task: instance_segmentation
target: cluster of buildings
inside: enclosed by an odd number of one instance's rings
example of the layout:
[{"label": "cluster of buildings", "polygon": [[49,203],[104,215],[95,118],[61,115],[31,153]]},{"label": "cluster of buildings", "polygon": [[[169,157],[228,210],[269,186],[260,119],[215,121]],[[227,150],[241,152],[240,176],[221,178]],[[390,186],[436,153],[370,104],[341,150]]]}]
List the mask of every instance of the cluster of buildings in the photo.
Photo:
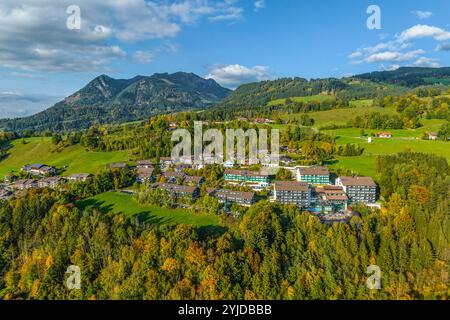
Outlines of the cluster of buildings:
[{"label": "cluster of buildings", "polygon": [[[275,181],[275,175],[263,171],[257,172],[247,170],[225,169],[224,174],[225,185],[236,187],[248,187],[253,191],[239,191],[223,188],[207,189],[207,195],[217,198],[219,202],[227,205],[236,204],[249,207],[257,202],[256,191],[268,190],[271,201],[287,205],[294,205],[304,210],[319,214],[332,214],[346,212],[351,204],[363,203],[369,206],[376,206],[377,196],[377,186],[371,177],[339,177],[332,179],[328,168],[323,166],[315,166],[311,167],[288,167],[294,174],[295,180],[287,181]],[[191,176],[184,173],[183,169],[193,166],[180,164],[174,165],[170,158],[161,158],[159,166],[162,170],[160,174],[156,174],[155,166],[151,160],[141,160],[136,162],[136,182],[141,183],[150,183],[153,188],[159,188],[177,197],[189,198],[195,201],[200,195],[200,187],[206,180],[201,176]],[[8,185],[0,186],[0,200],[9,197],[14,191],[18,191],[35,188],[49,188],[56,189],[66,182],[85,182],[93,175],[84,173],[74,174],[63,178],[55,175],[56,171],[53,167],[42,164],[24,165],[23,171],[30,174],[33,178],[16,180]],[[114,163],[109,165],[112,170],[121,170],[129,166],[125,163]],[[168,168],[175,168],[174,172]]]},{"label": "cluster of buildings", "polygon": [[[330,173],[327,167],[321,166],[314,166],[312,167],[303,167],[291,168],[296,174],[296,181],[274,181],[274,176],[267,173],[228,169],[224,173],[224,179],[226,184],[231,185],[246,186],[256,191],[268,188],[271,192],[271,201],[287,205],[295,205],[303,209],[316,213],[328,213],[345,212],[351,204],[359,203],[363,203],[370,206],[376,206],[377,194],[377,186],[371,177],[338,177],[333,185]],[[226,201],[249,205],[254,204],[255,198],[247,194],[232,192],[228,192],[229,196]]]}]

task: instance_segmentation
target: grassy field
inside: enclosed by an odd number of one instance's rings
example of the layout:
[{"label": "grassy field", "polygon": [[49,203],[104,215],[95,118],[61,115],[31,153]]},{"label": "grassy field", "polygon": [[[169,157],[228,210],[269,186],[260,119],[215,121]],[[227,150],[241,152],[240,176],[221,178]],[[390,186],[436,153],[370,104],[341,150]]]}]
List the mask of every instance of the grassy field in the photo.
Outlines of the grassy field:
[{"label": "grassy field", "polygon": [[[392,115],[397,113],[395,110],[387,108],[375,107],[361,107],[364,105],[360,103],[360,106],[354,108],[338,109],[331,110],[327,111],[314,112],[309,114],[308,115],[315,120],[315,127],[321,127],[331,125],[342,125],[346,124],[349,120],[354,118],[357,116],[363,116],[370,113],[374,112],[378,112],[382,114],[388,114]],[[299,114],[295,116],[300,116]]]},{"label": "grassy field", "polygon": [[141,205],[135,201],[132,195],[114,192],[107,192],[88,199],[77,202],[77,206],[81,209],[84,209],[88,207],[95,207],[105,213],[111,212],[118,214],[124,214],[128,216],[138,216],[144,221],[159,224],[186,224],[200,227],[213,226],[219,226],[220,222],[218,217],[216,216],[203,215],[190,213],[182,209],[168,209],[150,205]]},{"label": "grassy field", "polygon": [[[295,102],[299,102],[322,101],[331,100],[335,98],[334,96],[330,95],[315,95],[311,96],[299,97],[294,97],[288,98],[292,101]],[[278,99],[268,102],[268,106],[280,105],[284,105],[285,104],[287,99]]]},{"label": "grassy field", "polygon": [[67,166],[66,170],[62,175],[68,175],[74,173],[95,173],[105,168],[109,163],[121,161],[128,161],[128,151],[102,152],[93,152],[87,151],[81,146],[77,145],[66,148],[60,152],[52,152],[52,144],[49,138],[37,138],[25,138],[26,144],[23,144],[21,139],[13,141],[13,146],[9,151],[9,156],[0,162],[0,178],[11,172],[18,172],[23,165],[34,163],[42,163],[60,168]]},{"label": "grassy field", "polygon": [[[365,148],[364,155],[356,157],[339,157],[338,162],[331,165],[331,167],[338,168],[345,168],[360,174],[376,176],[375,169],[375,160],[378,155],[393,154],[407,150],[418,152],[435,154],[447,158],[450,162],[450,143],[442,141],[434,141],[420,140],[419,138],[423,132],[438,131],[439,128],[446,120],[422,120],[423,127],[415,130],[386,130],[393,134],[393,139],[388,139],[374,138],[372,143],[368,144],[367,137],[361,137],[360,130],[352,128],[332,130],[326,131],[330,134],[334,135],[338,144],[343,145],[348,143],[359,144]],[[381,130],[365,130],[365,134],[369,135],[373,132],[377,132]]]}]

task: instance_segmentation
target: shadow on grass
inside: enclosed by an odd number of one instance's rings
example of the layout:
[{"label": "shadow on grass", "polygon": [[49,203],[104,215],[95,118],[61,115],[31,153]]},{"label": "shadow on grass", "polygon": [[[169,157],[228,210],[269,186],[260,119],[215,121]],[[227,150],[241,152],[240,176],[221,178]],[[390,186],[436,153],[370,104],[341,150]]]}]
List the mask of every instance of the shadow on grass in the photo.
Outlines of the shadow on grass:
[{"label": "shadow on grass", "polygon": [[[95,208],[104,214],[111,214],[109,213],[115,214],[124,213],[119,211],[114,211],[114,204],[109,204],[105,205],[105,201],[102,201],[94,199],[87,199],[85,200],[81,200],[76,203],[77,207],[81,210],[85,210],[91,208]],[[165,219],[156,215],[153,215],[151,211],[141,211],[143,212],[136,213],[131,215],[125,214],[126,216],[133,217],[137,217],[141,223],[155,224],[165,224],[170,223],[170,219]]]}]

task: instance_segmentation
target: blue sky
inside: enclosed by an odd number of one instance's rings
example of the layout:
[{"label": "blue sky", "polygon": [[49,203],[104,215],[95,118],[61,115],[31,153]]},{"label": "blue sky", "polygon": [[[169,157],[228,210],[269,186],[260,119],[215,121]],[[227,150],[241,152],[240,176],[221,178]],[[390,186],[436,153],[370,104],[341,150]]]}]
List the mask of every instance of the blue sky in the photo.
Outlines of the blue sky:
[{"label": "blue sky", "polygon": [[[104,73],[116,78],[129,78],[138,74],[150,75],[156,72],[186,71],[213,78],[223,85],[233,88],[242,83],[288,76],[299,76],[308,78],[339,77],[375,70],[392,69],[405,65],[428,66],[450,66],[450,0],[422,1],[400,1],[328,0],[324,1],[288,0],[179,0],[175,1],[115,0],[92,1],[84,0],[24,0],[20,1],[2,0],[0,7],[0,116],[8,111],[8,97],[19,98],[26,112],[35,112],[37,99],[42,99],[42,104],[48,104],[79,89],[97,75]],[[68,6],[75,4],[81,9],[81,30],[68,30],[66,24]],[[369,30],[365,24],[369,16],[366,12],[369,5],[378,5],[381,10],[381,30]],[[26,101],[29,97],[34,99],[29,111]]]}]

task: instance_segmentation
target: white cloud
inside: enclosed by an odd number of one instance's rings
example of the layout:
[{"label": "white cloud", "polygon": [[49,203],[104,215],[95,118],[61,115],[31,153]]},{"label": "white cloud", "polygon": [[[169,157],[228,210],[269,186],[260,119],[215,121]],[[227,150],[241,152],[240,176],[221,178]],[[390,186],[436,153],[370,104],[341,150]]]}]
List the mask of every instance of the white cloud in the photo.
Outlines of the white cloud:
[{"label": "white cloud", "polygon": [[30,94],[24,94],[16,92],[0,92],[0,119],[22,117],[31,115],[43,110],[48,107],[49,107],[62,99],[62,97],[58,97],[42,95]]},{"label": "white cloud", "polygon": [[265,66],[246,67],[238,64],[233,64],[235,65],[219,66],[215,67],[211,69],[209,74],[204,77],[208,79],[213,79],[222,85],[231,88],[235,88],[243,83],[247,83],[260,81],[267,80],[271,78],[269,74],[269,67]]},{"label": "white cloud", "polygon": [[133,55],[133,60],[139,63],[143,64],[147,64],[153,61],[154,55],[152,52],[148,51],[144,51],[138,50]]},{"label": "white cloud", "polygon": [[393,71],[399,69],[400,67],[400,65],[396,64],[394,64],[386,66],[383,64],[381,64],[380,67],[381,70],[389,71]]},{"label": "white cloud", "polygon": [[254,10],[257,12],[264,8],[265,8],[265,0],[255,0],[254,5]]},{"label": "white cloud", "polygon": [[422,20],[430,18],[433,14],[432,12],[428,11],[415,10],[415,11],[410,12],[412,13],[418,18]]},{"label": "white cloud", "polygon": [[398,37],[399,41],[411,41],[415,39],[425,38],[430,37],[436,40],[440,41],[449,40],[450,38],[450,32],[438,27],[426,25],[416,25],[402,32]]},{"label": "white cloud", "polygon": [[407,52],[401,53],[403,52],[387,51],[373,54],[367,57],[365,60],[367,63],[386,62],[403,62],[414,59],[415,58],[425,53],[425,51],[420,49],[416,50],[415,50]]},{"label": "white cloud", "polygon": [[363,53],[359,50],[356,51],[352,53],[347,57],[350,59],[354,59],[359,58],[363,56]]},{"label": "white cloud", "polygon": [[436,68],[440,67],[439,61],[438,59],[423,57],[421,57],[417,59],[412,65],[418,67],[431,67]]},{"label": "white cloud", "polygon": [[237,5],[237,0],[176,0],[172,1],[146,0],[104,0],[100,1],[82,0],[75,1],[81,10],[81,30],[67,30],[66,21],[69,16],[66,12],[66,8],[73,4],[73,0],[23,0],[19,3],[15,0],[1,0],[0,5],[0,65],[17,71],[68,72],[101,71],[108,70],[107,66],[114,60],[128,58],[125,49],[127,43],[146,41],[154,39],[169,39],[177,36],[185,25],[195,23],[202,19],[216,21],[237,21],[243,19],[243,9]]}]

